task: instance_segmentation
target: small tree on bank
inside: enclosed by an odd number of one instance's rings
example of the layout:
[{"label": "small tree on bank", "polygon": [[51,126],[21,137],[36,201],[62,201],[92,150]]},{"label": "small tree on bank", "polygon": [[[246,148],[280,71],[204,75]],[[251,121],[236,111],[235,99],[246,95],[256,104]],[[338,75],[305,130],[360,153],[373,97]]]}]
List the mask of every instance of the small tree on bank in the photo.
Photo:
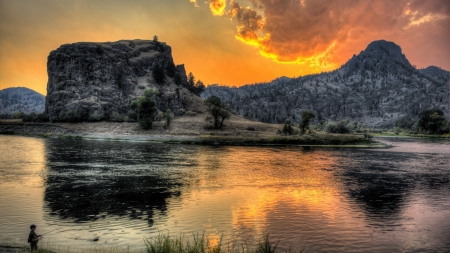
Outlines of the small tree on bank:
[{"label": "small tree on bank", "polygon": [[138,121],[139,125],[144,129],[151,129],[155,112],[157,111],[156,102],[154,98],[155,95],[159,92],[155,90],[145,90],[144,95],[139,97],[137,101]]},{"label": "small tree on bank", "polygon": [[166,120],[165,126],[163,127],[167,128],[169,127],[173,119],[171,109],[167,109],[164,115],[164,116]]},{"label": "small tree on bank", "polygon": [[302,112],[302,120],[300,124],[299,123],[299,127],[300,129],[302,134],[305,133],[306,129],[309,129],[309,124],[310,120],[315,118],[315,115],[311,112],[306,110]]},{"label": "small tree on bank", "polygon": [[292,121],[290,120],[286,120],[284,125],[281,131],[282,134],[287,135],[291,135],[295,133],[295,131],[292,125]]},{"label": "small tree on bank", "polygon": [[[223,125],[224,120],[230,117],[230,114],[228,110],[228,106],[224,103],[221,102],[220,98],[219,98],[215,96],[208,97],[210,98],[205,99],[204,104],[207,108],[206,111],[211,115],[214,122],[214,128],[217,129],[221,129]],[[206,120],[210,120],[212,118],[208,117],[207,116]]]},{"label": "small tree on bank", "polygon": [[419,132],[424,132],[430,134],[442,134],[449,133],[449,123],[444,114],[442,110],[435,108],[434,109],[430,109],[424,110],[419,113],[419,117],[418,124]]}]

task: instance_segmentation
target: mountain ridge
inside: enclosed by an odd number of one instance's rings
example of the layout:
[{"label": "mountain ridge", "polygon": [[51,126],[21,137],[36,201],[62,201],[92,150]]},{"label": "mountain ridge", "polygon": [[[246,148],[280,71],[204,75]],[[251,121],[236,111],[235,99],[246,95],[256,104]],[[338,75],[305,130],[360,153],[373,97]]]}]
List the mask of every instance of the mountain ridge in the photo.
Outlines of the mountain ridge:
[{"label": "mountain ridge", "polygon": [[410,63],[402,52],[401,47],[392,42],[381,40],[370,42],[366,49],[355,55],[338,69],[329,72],[294,78],[278,78],[270,82],[243,86],[236,88],[221,86],[209,85],[201,95],[204,98],[215,95],[229,105],[232,111],[249,119],[270,123],[283,123],[287,118],[299,123],[301,116],[301,111],[309,110],[316,114],[315,122],[330,120],[335,121],[347,119],[375,127],[392,127],[398,118],[405,116],[417,117],[418,113],[422,110],[434,107],[442,109],[449,118],[449,91],[448,82],[450,78],[450,72],[431,65],[424,69],[417,69]]},{"label": "mountain ridge", "polygon": [[39,114],[44,112],[45,106],[45,96],[29,88],[25,87],[11,87],[0,90],[0,114],[8,114],[21,113],[28,114],[33,113]]}]

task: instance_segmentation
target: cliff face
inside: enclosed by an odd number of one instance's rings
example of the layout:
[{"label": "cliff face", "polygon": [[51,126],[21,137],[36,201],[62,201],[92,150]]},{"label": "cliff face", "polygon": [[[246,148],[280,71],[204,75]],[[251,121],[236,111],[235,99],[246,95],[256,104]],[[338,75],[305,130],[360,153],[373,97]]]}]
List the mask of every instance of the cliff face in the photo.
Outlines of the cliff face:
[{"label": "cliff face", "polygon": [[[49,54],[47,63],[48,79],[45,113],[51,121],[86,121],[107,120],[118,115],[126,116],[130,108],[130,103],[143,93],[145,89],[153,88],[161,92],[156,98],[158,109],[162,111],[170,108],[175,115],[182,115],[186,109],[186,98],[192,95],[183,86],[187,79],[183,65],[175,66],[173,60],[170,47],[164,43],[156,41],[136,40],[121,40],[123,41],[100,43],[79,43],[63,45]],[[160,68],[165,73],[165,82],[158,84],[152,76],[152,71],[156,68]],[[177,85],[173,80],[177,74],[180,78]]]},{"label": "cliff face", "polygon": [[434,67],[429,67],[422,70],[418,70],[410,64],[398,45],[385,41],[376,41],[369,44],[367,48],[359,54],[354,56],[339,69],[331,72],[295,78],[283,77],[268,83],[249,85],[237,88],[210,86],[202,93],[202,97],[217,96],[230,105],[232,111],[249,119],[272,123],[283,123],[287,118],[297,122],[301,121],[301,113],[305,110],[311,110],[316,116],[315,121],[348,119],[377,127],[391,127],[398,118],[407,115],[414,117],[422,110],[432,108],[442,109],[447,117],[450,117],[449,106],[449,88],[450,72]]}]

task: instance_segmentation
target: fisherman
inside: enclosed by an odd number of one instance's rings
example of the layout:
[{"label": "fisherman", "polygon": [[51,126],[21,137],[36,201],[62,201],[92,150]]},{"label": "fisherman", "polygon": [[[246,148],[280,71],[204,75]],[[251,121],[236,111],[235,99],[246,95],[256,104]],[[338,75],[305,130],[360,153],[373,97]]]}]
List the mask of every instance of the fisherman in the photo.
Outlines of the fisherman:
[{"label": "fisherman", "polygon": [[39,240],[43,238],[42,236],[38,236],[35,232],[37,226],[34,224],[33,223],[30,227],[31,230],[29,234],[28,241],[30,243],[31,251],[32,253],[35,249],[37,252],[38,248],[37,244]]}]

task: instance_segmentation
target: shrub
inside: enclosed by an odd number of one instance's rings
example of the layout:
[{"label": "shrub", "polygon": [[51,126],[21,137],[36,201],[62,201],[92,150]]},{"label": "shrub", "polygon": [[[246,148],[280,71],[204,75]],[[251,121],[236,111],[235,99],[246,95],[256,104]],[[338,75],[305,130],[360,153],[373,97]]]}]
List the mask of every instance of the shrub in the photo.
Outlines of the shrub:
[{"label": "shrub", "polygon": [[284,125],[281,131],[282,134],[287,135],[291,135],[295,133],[295,131],[293,127],[292,128],[292,124],[291,120],[286,120]]},{"label": "shrub", "polygon": [[124,122],[129,120],[127,115],[124,115],[117,112],[113,112],[111,116],[110,117],[110,121],[115,122]]},{"label": "shrub", "polygon": [[351,129],[348,126],[348,121],[346,120],[342,120],[336,123],[332,122],[328,122],[325,127],[325,131],[329,133],[339,133],[344,134],[351,133]]},{"label": "shrub", "polygon": [[154,97],[158,92],[159,91],[153,90],[147,90],[144,92],[144,96],[140,96],[137,101],[137,105],[138,119],[139,125],[144,129],[151,129],[155,112],[157,111],[156,104]]},{"label": "shrub", "polygon": [[167,109],[164,115],[164,116],[166,120],[166,122],[164,126],[165,128],[170,126],[171,123],[173,119],[172,113],[170,109]]},{"label": "shrub", "polygon": [[306,110],[302,112],[302,120],[299,126],[301,133],[305,133],[305,130],[309,129],[309,124],[310,120],[315,118],[315,115],[311,112]]},{"label": "shrub", "polygon": [[[214,122],[214,128],[217,129],[221,129],[223,125],[224,120],[230,117],[230,114],[228,110],[228,106],[224,103],[221,102],[220,98],[219,98],[215,96],[212,96],[204,100],[204,104],[207,108],[206,111],[211,115]],[[209,121],[210,117],[209,117],[208,116],[205,120]]]},{"label": "shrub", "polygon": [[442,110],[438,109],[428,109],[420,112],[419,115],[418,128],[424,132],[431,134],[442,134],[449,133],[449,123],[447,119],[445,117]]}]

